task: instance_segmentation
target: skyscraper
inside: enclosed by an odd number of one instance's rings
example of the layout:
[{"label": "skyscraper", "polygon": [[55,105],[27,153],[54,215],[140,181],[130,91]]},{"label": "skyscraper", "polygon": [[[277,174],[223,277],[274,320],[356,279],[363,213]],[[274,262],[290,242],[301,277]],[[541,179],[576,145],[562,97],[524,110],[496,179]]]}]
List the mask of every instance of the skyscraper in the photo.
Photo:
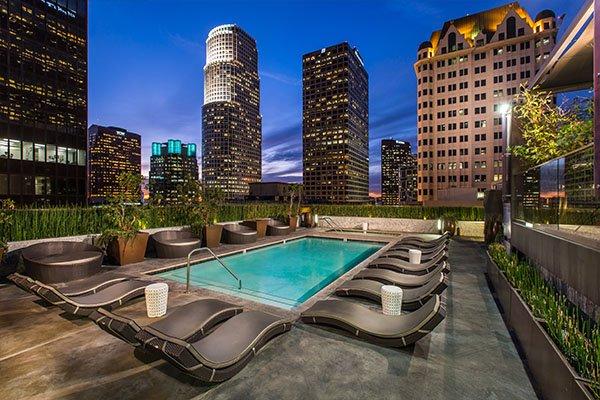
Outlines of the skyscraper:
[{"label": "skyscraper", "polygon": [[429,40],[420,45],[414,67],[418,82],[417,92],[418,114],[418,199],[426,204],[480,205],[484,191],[501,180],[503,154],[506,148],[506,138],[503,132],[503,106],[512,102],[522,82],[532,79],[549,56],[554,46],[557,31],[555,13],[545,9],[533,20],[517,2],[445,22],[441,29],[433,32]]},{"label": "skyscraper", "polygon": [[88,202],[91,204],[104,203],[108,197],[119,193],[117,179],[120,174],[126,172],[141,174],[141,135],[116,127],[105,127],[92,124],[88,130],[88,138],[89,142],[88,155],[89,178],[88,183]]},{"label": "skyscraper", "polygon": [[241,199],[249,193],[249,183],[260,181],[262,170],[261,158],[262,122],[259,107],[260,100],[258,68],[258,54],[255,40],[239,27],[235,25],[220,25],[211,30],[206,41],[206,63],[204,67],[204,104],[202,110],[202,180],[207,187],[220,188],[228,199]]},{"label": "skyscraper", "polygon": [[150,197],[155,199],[158,195],[164,203],[171,203],[178,199],[179,192],[178,187],[190,179],[198,180],[198,166],[196,152],[196,144],[191,143],[187,144],[182,144],[180,140],[169,139],[168,142],[162,143],[152,142],[152,153],[150,161],[149,186]]},{"label": "skyscraper", "polygon": [[344,42],[303,55],[303,198],[309,202],[334,203],[360,203],[369,201],[369,184],[368,75],[357,49]]},{"label": "skyscraper", "polygon": [[416,202],[416,159],[412,153],[410,143],[391,139],[383,139],[381,142],[381,191],[382,203],[385,205],[391,205],[408,204]]},{"label": "skyscraper", "polygon": [[85,203],[86,192],[87,110],[87,0],[11,0],[0,2],[0,198],[10,198],[21,204],[44,204]]}]

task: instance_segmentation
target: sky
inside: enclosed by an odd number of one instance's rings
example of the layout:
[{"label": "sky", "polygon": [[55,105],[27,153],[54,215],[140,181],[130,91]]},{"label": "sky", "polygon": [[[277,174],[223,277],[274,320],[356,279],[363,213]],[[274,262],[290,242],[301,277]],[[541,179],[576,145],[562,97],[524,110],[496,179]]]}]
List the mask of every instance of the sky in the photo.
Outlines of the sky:
[{"label": "sky", "polygon": [[[201,109],[203,102],[203,68],[205,61],[205,40],[209,30],[218,25],[232,23],[239,25],[256,40],[259,54],[261,113],[263,117],[263,181],[302,182],[302,72],[301,59],[303,54],[344,41],[358,48],[369,75],[370,191],[377,194],[380,190],[380,139],[387,138],[410,141],[416,153],[416,82],[413,66],[418,45],[429,38],[432,31],[440,29],[445,21],[501,5],[507,1],[446,0],[442,1],[410,0],[269,1],[147,0],[89,0],[89,124],[118,126],[142,135],[142,173],[148,174],[151,143],[172,138],[201,145]],[[534,17],[542,9],[551,8],[558,15],[566,14],[563,30],[582,5],[583,0],[522,0],[520,4]]]}]

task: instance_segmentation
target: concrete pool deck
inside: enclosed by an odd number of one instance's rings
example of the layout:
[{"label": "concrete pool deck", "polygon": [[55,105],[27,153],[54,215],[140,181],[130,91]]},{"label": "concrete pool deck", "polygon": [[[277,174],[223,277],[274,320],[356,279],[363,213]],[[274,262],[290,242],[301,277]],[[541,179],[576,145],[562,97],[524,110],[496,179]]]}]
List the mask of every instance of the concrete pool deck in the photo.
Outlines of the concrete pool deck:
[{"label": "concrete pool deck", "polygon": [[[413,346],[405,349],[390,349],[368,344],[330,330],[297,323],[290,332],[274,339],[233,379],[217,385],[206,385],[193,380],[163,361],[150,358],[104,332],[87,320],[70,318],[55,307],[47,307],[30,295],[12,285],[0,287],[0,398],[155,399],[179,398],[218,399],[352,399],[535,399],[536,395],[488,288],[483,272],[485,264],[484,253],[480,243],[453,240],[450,245],[450,263],[452,271],[445,295],[448,316],[432,333]],[[176,288],[170,298],[170,306],[187,302],[199,297],[196,293],[186,294]],[[144,314],[144,302],[138,302],[121,308],[119,312],[134,316]]]}]

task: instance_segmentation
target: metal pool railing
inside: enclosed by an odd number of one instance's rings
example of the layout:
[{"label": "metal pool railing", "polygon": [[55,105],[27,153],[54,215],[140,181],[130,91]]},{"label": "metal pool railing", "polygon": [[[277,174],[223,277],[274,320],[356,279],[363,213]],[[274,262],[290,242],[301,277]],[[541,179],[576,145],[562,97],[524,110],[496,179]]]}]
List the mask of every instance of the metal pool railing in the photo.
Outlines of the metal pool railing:
[{"label": "metal pool railing", "polygon": [[188,255],[187,259],[186,276],[186,293],[189,293],[190,280],[191,260],[191,256],[197,252],[205,250],[209,252],[212,256],[222,267],[226,269],[229,273],[238,283],[238,290],[241,290],[242,286],[242,282],[239,278],[230,268],[225,265],[222,261],[210,248],[206,247],[197,248],[192,250]]}]

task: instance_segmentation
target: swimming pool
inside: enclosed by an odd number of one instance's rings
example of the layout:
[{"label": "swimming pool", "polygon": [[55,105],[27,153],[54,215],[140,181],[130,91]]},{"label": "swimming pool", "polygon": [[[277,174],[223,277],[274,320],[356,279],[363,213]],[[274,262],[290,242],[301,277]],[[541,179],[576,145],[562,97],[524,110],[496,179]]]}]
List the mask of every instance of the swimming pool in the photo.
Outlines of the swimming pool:
[{"label": "swimming pool", "polygon": [[[190,284],[196,286],[223,292],[267,304],[289,309],[301,304],[330,283],[383,247],[382,243],[309,237],[302,238],[220,258],[242,281],[242,289],[238,290],[236,281],[215,259],[196,264],[191,267]],[[158,274],[162,277],[184,283],[186,282],[186,267]]]}]

